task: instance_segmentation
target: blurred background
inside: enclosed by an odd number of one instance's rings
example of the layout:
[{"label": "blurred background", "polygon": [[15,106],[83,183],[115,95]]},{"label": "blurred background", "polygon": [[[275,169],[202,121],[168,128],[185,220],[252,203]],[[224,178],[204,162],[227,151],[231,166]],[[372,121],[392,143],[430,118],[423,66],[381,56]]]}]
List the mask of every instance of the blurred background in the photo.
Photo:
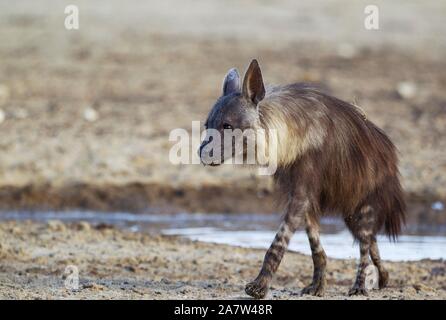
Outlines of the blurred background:
[{"label": "blurred background", "polygon": [[[446,234],[446,218],[444,205],[446,200],[446,23],[446,1],[366,1],[350,0],[297,2],[292,0],[281,0],[273,3],[263,0],[118,1],[114,0],[79,1],[71,0],[8,1],[0,0],[0,205],[3,219],[14,219],[70,210],[72,219],[81,218],[83,212],[119,212],[148,214],[211,213],[227,214],[234,213],[276,213],[271,180],[249,169],[226,166],[211,168],[195,165],[174,166],[169,161],[169,132],[177,127],[191,130],[191,121],[203,121],[221,90],[222,79],[228,68],[237,67],[242,73],[252,58],[259,59],[266,82],[273,84],[307,81],[322,84],[335,96],[359,105],[370,119],[386,131],[400,150],[400,168],[409,204],[408,233]],[[364,9],[369,3],[379,7],[379,30],[366,30]],[[79,30],[67,30],[64,25],[66,5],[77,5],[79,9]]]}]

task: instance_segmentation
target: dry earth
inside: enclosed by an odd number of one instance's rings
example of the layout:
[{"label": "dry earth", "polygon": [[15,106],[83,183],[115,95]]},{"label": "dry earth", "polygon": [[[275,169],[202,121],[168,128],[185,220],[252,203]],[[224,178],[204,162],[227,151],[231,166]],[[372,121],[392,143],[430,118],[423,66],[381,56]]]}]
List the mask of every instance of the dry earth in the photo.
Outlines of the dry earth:
[{"label": "dry earth", "polygon": [[[57,1],[0,3],[0,206],[4,208],[80,208],[141,211],[155,208],[166,211],[274,211],[270,180],[257,176],[253,170],[232,167],[204,168],[199,165],[174,166],[167,160],[172,143],[167,139],[173,128],[191,128],[191,121],[204,120],[211,105],[219,94],[222,77],[229,68],[235,66],[242,71],[253,56],[261,61],[267,83],[307,81],[320,83],[337,96],[357,104],[392,137],[401,153],[401,170],[414,221],[425,219],[438,223],[446,221],[444,211],[439,214],[430,210],[431,202],[446,200],[446,78],[445,3],[437,1],[375,1],[381,10],[380,31],[366,31],[363,26],[365,1],[344,0],[335,2],[315,1],[300,3],[284,0],[273,5],[263,1],[125,1]],[[78,4],[80,12],[80,29],[70,31],[63,28],[66,4]]]},{"label": "dry earth", "polygon": [[[310,1],[279,0],[273,4],[264,0],[194,1],[43,0],[35,1],[0,1],[0,209],[55,209],[78,208],[140,211],[275,212],[270,179],[260,178],[252,170],[225,166],[210,169],[197,165],[173,166],[168,160],[170,131],[175,128],[190,129],[192,120],[203,120],[218,94],[224,73],[233,66],[243,70],[252,57],[258,58],[268,83],[307,81],[321,84],[338,97],[354,102],[393,139],[401,154],[401,171],[409,202],[410,223],[446,223],[445,210],[431,210],[432,201],[446,202],[446,51],[446,1],[373,1],[380,7],[380,31],[368,31],[363,28],[364,8],[369,2],[360,0]],[[45,224],[9,222],[0,224],[0,298],[181,298],[244,298],[243,285],[255,276],[263,257],[264,251],[192,242],[178,238],[126,233],[107,228],[98,230],[86,224],[66,225],[56,222]],[[371,294],[371,298],[396,299],[446,298],[445,261],[387,263],[391,274],[390,288]],[[286,257],[273,284],[272,298],[300,298],[299,290],[311,280],[311,258],[291,252]],[[328,298],[343,299],[354,278],[355,261],[330,259]],[[70,264],[78,265],[82,286],[75,292],[64,289],[62,277],[65,267]],[[80,30],[70,32],[64,28],[64,7],[76,3],[80,10]]]},{"label": "dry earth", "polygon": [[[190,241],[176,237],[158,236],[126,232],[104,226],[93,226],[85,222],[66,224],[56,221],[51,221],[46,224],[7,222],[0,224],[0,299],[249,299],[244,293],[244,285],[255,277],[263,259],[264,250],[248,249]],[[356,261],[328,259],[328,289],[325,298],[334,299],[446,299],[446,265],[444,261],[425,260],[414,262],[385,262],[391,277],[388,289],[370,291],[369,297],[350,297],[346,295],[355,277]],[[300,290],[311,281],[312,271],[311,257],[288,251],[274,280],[268,298],[293,299],[319,299],[312,296],[300,296]],[[67,290],[64,284],[66,277],[65,268],[70,265],[77,266],[79,273],[79,290]]]}]

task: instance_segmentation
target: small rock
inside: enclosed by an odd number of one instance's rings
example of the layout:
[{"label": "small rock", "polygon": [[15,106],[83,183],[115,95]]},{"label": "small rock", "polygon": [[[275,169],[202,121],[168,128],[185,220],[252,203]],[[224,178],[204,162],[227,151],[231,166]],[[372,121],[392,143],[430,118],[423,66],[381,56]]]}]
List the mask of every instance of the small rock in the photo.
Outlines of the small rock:
[{"label": "small rock", "polygon": [[52,231],[64,231],[66,230],[66,226],[59,220],[49,220],[47,224],[48,229],[50,229]]},{"label": "small rock", "polygon": [[353,45],[349,43],[341,43],[337,48],[337,53],[339,57],[346,59],[350,59],[354,58],[357,54],[358,51],[356,47]]},{"label": "small rock", "polygon": [[100,230],[105,230],[109,229],[110,230],[114,229],[114,226],[112,224],[104,223],[100,223],[95,226],[95,229]]},{"label": "small rock", "polygon": [[126,262],[132,265],[134,265],[138,264],[138,260],[134,257],[128,257],[126,260]]},{"label": "small rock", "polygon": [[432,288],[421,283],[418,284],[414,284],[413,287],[418,293],[420,291],[425,292],[432,292],[436,290]]},{"label": "small rock", "polygon": [[87,283],[89,284],[84,284],[83,287],[85,289],[89,289],[94,290],[101,291],[105,289],[106,288],[102,285],[94,283]]},{"label": "small rock", "polygon": [[18,235],[22,233],[22,231],[20,227],[19,226],[15,226],[9,229],[10,233],[15,234],[13,235]]},{"label": "small rock", "polygon": [[431,205],[431,208],[436,211],[443,211],[444,209],[444,205],[441,201],[437,201],[435,202]]},{"label": "small rock", "polygon": [[88,107],[84,109],[84,114],[83,112],[84,119],[90,122],[93,122],[97,120],[98,118],[98,112],[94,109],[90,107]]},{"label": "small rock", "polygon": [[17,119],[24,119],[28,117],[28,113],[25,109],[21,108],[16,109],[13,113],[14,117]]},{"label": "small rock", "polygon": [[10,91],[8,87],[6,85],[0,84],[0,105],[4,104],[9,98],[10,96]]},{"label": "small rock", "polygon": [[0,124],[5,121],[6,117],[5,113],[1,108],[0,110]]},{"label": "small rock", "polygon": [[409,99],[413,98],[416,94],[417,90],[416,85],[412,82],[408,81],[404,81],[397,84],[397,91],[400,97],[404,99]]},{"label": "small rock", "polygon": [[446,274],[446,268],[444,267],[434,267],[433,269],[432,267],[431,274],[433,276],[445,276]]},{"label": "small rock", "polygon": [[132,273],[136,272],[136,268],[135,267],[130,265],[131,266],[126,266],[125,269],[126,270],[130,272],[134,272]]},{"label": "small rock", "polygon": [[84,221],[81,221],[76,224],[76,229],[82,231],[87,231],[91,230],[91,226],[88,222]]},{"label": "small rock", "polygon": [[0,258],[3,258],[10,254],[10,248],[4,244],[0,243]]},{"label": "small rock", "polygon": [[417,292],[417,291],[413,286],[411,287],[406,287],[404,290],[405,293],[411,296],[416,294]]}]

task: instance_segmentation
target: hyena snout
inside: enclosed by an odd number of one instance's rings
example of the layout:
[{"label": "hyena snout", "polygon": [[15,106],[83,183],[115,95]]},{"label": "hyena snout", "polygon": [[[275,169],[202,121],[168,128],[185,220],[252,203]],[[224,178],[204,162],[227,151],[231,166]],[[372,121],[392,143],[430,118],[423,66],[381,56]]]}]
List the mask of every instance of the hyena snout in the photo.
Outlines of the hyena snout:
[{"label": "hyena snout", "polygon": [[213,138],[211,137],[208,138],[210,139],[203,141],[198,150],[198,155],[202,164],[205,165],[216,166],[220,164],[219,162],[213,161],[216,159],[213,159],[214,155],[214,151],[211,145]]}]

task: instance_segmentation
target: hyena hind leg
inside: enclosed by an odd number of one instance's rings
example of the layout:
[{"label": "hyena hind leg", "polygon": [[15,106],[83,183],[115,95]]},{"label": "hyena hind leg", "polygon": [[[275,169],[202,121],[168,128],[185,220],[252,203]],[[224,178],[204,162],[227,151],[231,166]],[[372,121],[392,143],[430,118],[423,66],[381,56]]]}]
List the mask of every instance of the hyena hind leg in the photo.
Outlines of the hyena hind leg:
[{"label": "hyena hind leg", "polygon": [[312,257],[314,269],[312,283],[306,287],[302,290],[302,294],[308,294],[318,296],[323,296],[325,292],[326,282],[326,269],[327,257],[322,246],[320,242],[319,230],[319,226],[306,217],[306,232],[309,240],[312,253]]},{"label": "hyena hind leg", "polygon": [[370,256],[372,260],[374,265],[377,267],[379,275],[379,288],[381,289],[387,286],[389,277],[389,274],[382,264],[376,239],[374,235],[371,240],[370,251]]},{"label": "hyena hind leg", "polygon": [[[347,217],[345,221],[348,227],[354,236],[359,241],[360,253],[360,258],[355,283],[348,293],[350,295],[368,295],[366,287],[366,270],[369,265],[372,245],[372,240],[375,236],[376,224],[377,222],[374,208],[370,205],[365,205],[352,216]],[[374,246],[372,252],[376,252],[375,248]]]},{"label": "hyena hind leg", "polygon": [[349,290],[348,295],[368,295],[368,293],[365,285],[366,275],[366,269],[369,264],[369,259],[370,241],[367,239],[361,239],[360,242],[360,259],[356,279],[353,287]]}]

